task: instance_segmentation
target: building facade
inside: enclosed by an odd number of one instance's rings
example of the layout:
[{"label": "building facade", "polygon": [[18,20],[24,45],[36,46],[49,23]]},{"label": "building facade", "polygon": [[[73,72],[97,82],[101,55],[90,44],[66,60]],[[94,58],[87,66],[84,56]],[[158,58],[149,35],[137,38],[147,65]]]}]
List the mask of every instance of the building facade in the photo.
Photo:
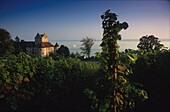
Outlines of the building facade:
[{"label": "building facade", "polygon": [[33,42],[25,42],[27,41],[21,42],[23,45],[25,49],[25,52],[29,54],[33,54],[37,56],[45,57],[50,55],[50,53],[54,53],[55,54],[59,47],[58,43],[57,43],[54,45],[53,45],[49,42],[48,41],[48,35],[47,37],[46,33],[42,34],[37,33],[37,35],[35,37],[35,41]]}]

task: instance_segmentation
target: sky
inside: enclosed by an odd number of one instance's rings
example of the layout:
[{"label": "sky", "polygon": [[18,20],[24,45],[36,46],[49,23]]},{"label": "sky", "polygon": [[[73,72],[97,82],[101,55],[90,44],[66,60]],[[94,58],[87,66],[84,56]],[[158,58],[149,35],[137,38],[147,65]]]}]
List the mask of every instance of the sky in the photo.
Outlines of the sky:
[{"label": "sky", "polygon": [[127,22],[129,26],[127,30],[122,30],[121,33],[123,39],[138,39],[144,36],[149,35],[153,35],[161,39],[170,39],[170,0],[0,0],[0,28],[4,28],[10,33],[13,40],[17,35],[20,39],[29,40],[34,40],[34,38],[38,32],[41,34],[46,33],[50,40],[80,40],[87,36],[97,40],[101,40],[103,32],[102,25],[102,20],[100,17],[106,10],[110,9],[112,13],[117,13],[119,22]]}]

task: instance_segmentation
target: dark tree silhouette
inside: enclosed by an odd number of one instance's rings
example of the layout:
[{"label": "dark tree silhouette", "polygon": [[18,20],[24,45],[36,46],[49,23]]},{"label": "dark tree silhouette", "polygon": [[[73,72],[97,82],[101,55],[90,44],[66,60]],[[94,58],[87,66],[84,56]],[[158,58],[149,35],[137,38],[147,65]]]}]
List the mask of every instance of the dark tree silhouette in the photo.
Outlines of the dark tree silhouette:
[{"label": "dark tree silhouette", "polygon": [[91,48],[94,44],[93,39],[88,37],[84,38],[79,42],[83,42],[82,46],[84,47],[79,48],[83,51],[81,53],[85,54],[89,57],[87,58],[90,58]]},{"label": "dark tree silhouette", "polygon": [[0,28],[0,56],[5,56],[14,51],[13,40],[12,41],[11,37],[10,33],[6,30],[2,28]]},{"label": "dark tree silhouette", "polygon": [[14,44],[15,49],[14,54],[16,54],[16,55],[23,51],[22,48],[21,41],[20,43],[20,38],[17,36],[16,36]]},{"label": "dark tree silhouette", "polygon": [[20,39],[17,35],[15,39],[16,42],[20,42]]},{"label": "dark tree silhouette", "polygon": [[147,36],[148,35],[144,36],[141,38],[140,37],[140,42],[137,46],[139,50],[144,50],[144,52],[153,52],[155,50],[162,50],[160,49],[164,47],[164,45],[159,43],[161,42],[157,40],[159,39],[153,35]]},{"label": "dark tree silhouette", "polygon": [[60,55],[65,55],[63,56],[68,57],[70,55],[70,51],[69,51],[68,47],[67,47],[63,45],[61,45],[61,47],[57,50],[57,54]]}]

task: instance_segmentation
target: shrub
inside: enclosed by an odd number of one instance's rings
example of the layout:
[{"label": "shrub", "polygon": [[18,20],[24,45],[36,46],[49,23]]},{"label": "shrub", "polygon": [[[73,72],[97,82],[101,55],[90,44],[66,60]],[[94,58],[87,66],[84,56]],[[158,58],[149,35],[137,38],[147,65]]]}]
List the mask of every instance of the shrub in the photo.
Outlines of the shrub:
[{"label": "shrub", "polygon": [[135,81],[140,83],[144,86],[140,88],[144,88],[147,90],[149,98],[145,103],[143,106],[139,105],[138,110],[147,112],[153,111],[157,112],[162,111],[167,112],[169,107],[168,102],[168,98],[169,96],[168,89],[170,85],[170,75],[169,77],[170,71],[169,67],[170,65],[170,51],[156,51],[153,53],[149,53],[139,56],[133,68],[133,73],[132,77]]},{"label": "shrub", "polygon": [[[3,58],[1,58],[0,63],[0,98],[1,102],[0,106],[3,110],[3,104],[11,105],[12,110],[16,110],[20,104],[21,104],[27,100],[31,100],[32,98],[39,97],[44,99],[48,98],[47,99],[54,102],[55,97],[56,98],[64,98],[65,93],[66,94],[71,95],[83,94],[83,90],[88,87],[89,88],[91,87],[93,80],[92,78],[95,78],[99,68],[99,64],[93,63],[84,63],[79,60],[71,58],[58,57],[56,61],[51,58],[52,57],[44,58],[40,57],[32,58],[31,56],[27,55],[24,53],[20,53],[19,55],[15,56],[16,55],[11,55],[7,57]],[[54,98],[53,99],[54,100],[49,99],[49,95]]]}]

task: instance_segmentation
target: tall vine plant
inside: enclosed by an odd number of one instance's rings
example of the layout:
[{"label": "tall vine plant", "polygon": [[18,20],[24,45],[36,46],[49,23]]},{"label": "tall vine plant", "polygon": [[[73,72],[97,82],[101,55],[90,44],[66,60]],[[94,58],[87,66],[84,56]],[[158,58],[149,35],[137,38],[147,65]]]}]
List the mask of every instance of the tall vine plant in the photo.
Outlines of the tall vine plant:
[{"label": "tall vine plant", "polygon": [[124,65],[118,60],[119,54],[117,40],[121,40],[121,35],[118,33],[123,29],[127,29],[129,25],[125,22],[121,23],[117,20],[117,15],[114,13],[110,13],[110,10],[107,10],[101,17],[103,21],[102,23],[103,29],[103,37],[102,42],[100,46],[102,47],[101,66],[101,71],[97,79],[96,85],[96,89],[92,90],[86,89],[85,92],[89,97],[91,100],[92,98],[92,103],[91,108],[92,106],[93,111],[108,112],[118,112],[133,111],[135,106],[135,103],[139,101],[143,101],[143,100],[147,99],[147,95],[146,91],[139,89],[135,87],[135,83],[131,83],[127,77],[130,74],[128,68]]}]

